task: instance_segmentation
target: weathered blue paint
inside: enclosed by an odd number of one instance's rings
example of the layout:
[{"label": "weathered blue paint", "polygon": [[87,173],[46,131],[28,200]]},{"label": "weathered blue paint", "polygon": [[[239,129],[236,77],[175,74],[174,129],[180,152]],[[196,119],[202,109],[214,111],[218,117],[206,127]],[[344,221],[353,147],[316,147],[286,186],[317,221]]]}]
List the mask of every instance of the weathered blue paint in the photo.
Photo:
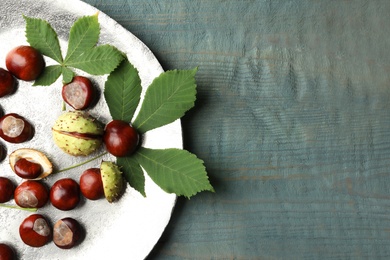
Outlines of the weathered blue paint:
[{"label": "weathered blue paint", "polygon": [[85,0],[90,4],[105,12],[142,40],[155,54],[165,69],[186,69],[198,66],[198,100],[195,108],[183,118],[185,147],[204,160],[217,193],[201,193],[189,201],[180,199],[167,230],[149,259],[390,259],[390,61],[390,1],[382,0],[329,1],[325,0],[136,0]]}]

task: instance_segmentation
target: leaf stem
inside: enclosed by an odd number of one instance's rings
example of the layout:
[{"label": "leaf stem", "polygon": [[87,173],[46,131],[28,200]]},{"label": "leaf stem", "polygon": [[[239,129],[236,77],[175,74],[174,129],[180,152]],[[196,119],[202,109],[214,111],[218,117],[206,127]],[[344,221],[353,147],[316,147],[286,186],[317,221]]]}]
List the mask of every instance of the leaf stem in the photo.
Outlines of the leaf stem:
[{"label": "leaf stem", "polygon": [[103,153],[98,155],[92,158],[78,164],[73,165],[66,168],[61,169],[56,172],[57,173],[64,172],[81,166],[85,164],[95,160],[107,154],[107,152],[105,152]]},{"label": "leaf stem", "polygon": [[0,203],[0,207],[15,209],[23,210],[31,212],[36,212],[37,210],[37,208],[25,208],[14,205],[12,205]]}]

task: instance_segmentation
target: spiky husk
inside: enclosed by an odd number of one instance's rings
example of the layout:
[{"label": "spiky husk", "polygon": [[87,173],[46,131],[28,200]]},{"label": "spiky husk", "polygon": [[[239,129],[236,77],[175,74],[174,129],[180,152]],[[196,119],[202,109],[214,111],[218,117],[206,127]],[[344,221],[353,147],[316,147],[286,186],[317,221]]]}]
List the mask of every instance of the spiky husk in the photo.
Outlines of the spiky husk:
[{"label": "spiky husk", "polygon": [[56,121],[52,129],[53,139],[57,146],[67,153],[76,156],[85,156],[90,154],[97,150],[102,145],[102,137],[104,130],[103,124],[85,112],[77,111],[70,111],[61,115]]},{"label": "spiky husk", "polygon": [[119,166],[112,162],[104,161],[103,160],[100,167],[103,185],[105,197],[106,197],[107,201],[111,203],[118,200],[121,196],[123,193],[125,188],[125,184],[123,176]]},{"label": "spiky husk", "polygon": [[76,156],[86,156],[92,153],[98,149],[101,145],[103,140],[99,139],[83,139],[67,135],[63,133],[59,132],[53,131],[53,139],[54,141],[57,145],[59,147],[65,152],[71,155]]}]

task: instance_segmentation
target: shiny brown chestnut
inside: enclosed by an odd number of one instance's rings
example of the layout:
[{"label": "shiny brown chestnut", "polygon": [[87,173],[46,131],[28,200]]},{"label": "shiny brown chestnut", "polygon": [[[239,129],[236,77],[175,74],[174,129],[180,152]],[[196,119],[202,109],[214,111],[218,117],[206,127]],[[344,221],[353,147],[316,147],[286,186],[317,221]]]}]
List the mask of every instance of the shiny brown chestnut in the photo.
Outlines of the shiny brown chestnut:
[{"label": "shiny brown chestnut", "polygon": [[8,202],[8,201],[12,199],[14,193],[15,187],[12,181],[9,179],[5,177],[0,177],[0,203]]},{"label": "shiny brown chestnut", "polygon": [[79,184],[81,193],[88,199],[93,200],[97,200],[103,197],[104,195],[103,183],[102,180],[100,168],[89,168],[82,173],[80,177]]},{"label": "shiny brown chestnut", "polygon": [[135,128],[134,128],[128,123],[124,121],[120,120],[113,120],[106,125],[104,134],[103,139],[105,145],[108,152],[115,156],[120,157],[131,155],[136,149],[138,145],[139,139],[139,135]]},{"label": "shiny brown chestnut", "polygon": [[84,235],[84,231],[82,227],[78,221],[72,218],[69,217],[58,220],[54,225],[53,228],[53,241],[57,247],[64,249],[69,249],[77,245],[82,240]]},{"label": "shiny brown chestnut", "polygon": [[12,74],[8,71],[2,68],[0,68],[0,97],[3,97],[13,93],[15,90],[17,85],[17,81]]},{"label": "shiny brown chestnut", "polygon": [[5,243],[0,243],[0,260],[16,260],[16,254],[14,248],[9,245]]},{"label": "shiny brown chestnut", "polygon": [[80,191],[79,184],[74,180],[70,178],[64,178],[56,181],[51,187],[49,197],[52,205],[58,209],[66,211],[73,209],[77,206],[80,200]]},{"label": "shiny brown chestnut", "polygon": [[15,190],[14,195],[14,199],[16,204],[21,207],[26,208],[40,208],[44,206],[48,202],[49,198],[49,191],[47,187],[42,183],[38,181],[28,180],[18,185]]},{"label": "shiny brown chestnut", "polygon": [[62,86],[62,97],[65,102],[69,105],[76,110],[83,110],[90,107],[95,97],[95,89],[92,84],[91,80],[86,77],[82,76],[75,76],[71,82]]},{"label": "shiny brown chestnut", "polygon": [[44,58],[40,52],[36,49],[30,46],[18,46],[13,49],[9,51],[6,57],[6,66],[8,70],[16,77],[22,80],[27,81],[31,81],[37,79],[42,72],[45,66]]},{"label": "shiny brown chestnut", "polygon": [[34,130],[31,124],[23,117],[16,113],[12,113],[4,115],[0,119],[0,137],[6,141],[12,143],[21,143],[30,140],[34,134]]},{"label": "shiny brown chestnut", "polygon": [[49,223],[43,215],[39,214],[32,214],[25,219],[21,224],[19,228],[19,233],[20,237],[25,244],[34,247],[41,247],[48,243],[52,238],[52,232]]},{"label": "shiny brown chestnut", "polygon": [[43,173],[43,169],[41,165],[37,163],[31,161],[25,158],[20,158],[22,159],[17,160],[14,166],[14,170],[17,175],[22,178],[27,179],[34,179],[38,177]]}]

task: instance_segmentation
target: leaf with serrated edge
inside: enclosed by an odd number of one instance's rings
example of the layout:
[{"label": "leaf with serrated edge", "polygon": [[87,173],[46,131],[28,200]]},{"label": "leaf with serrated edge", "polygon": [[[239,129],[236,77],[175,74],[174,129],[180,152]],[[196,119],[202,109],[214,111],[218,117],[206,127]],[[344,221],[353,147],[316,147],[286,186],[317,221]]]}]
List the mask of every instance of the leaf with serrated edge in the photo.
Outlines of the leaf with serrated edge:
[{"label": "leaf with serrated edge", "polygon": [[82,54],[71,61],[68,61],[65,65],[69,67],[80,69],[90,74],[95,75],[103,75],[111,73],[120,63],[124,57],[122,53],[118,49],[113,46],[106,44],[108,45],[101,45],[93,48],[86,51]]},{"label": "leaf with serrated edge", "polygon": [[139,103],[142,89],[141,85],[141,81],[137,71],[131,63],[126,59],[108,76],[108,77],[105,83],[104,92],[104,96],[106,101],[109,108],[110,113],[113,119],[126,121],[127,122],[131,122],[135,111]]},{"label": "leaf with serrated edge", "polygon": [[146,197],[145,190],[145,177],[142,169],[138,162],[136,161],[134,157],[118,157],[116,162],[118,166],[120,166],[124,177],[130,186],[132,187],[139,192],[145,197]]},{"label": "leaf with serrated edge", "polygon": [[52,65],[45,67],[45,69],[41,75],[34,81],[33,86],[48,86],[52,84],[58,79],[61,74],[62,68],[60,65]]},{"label": "leaf with serrated edge", "polygon": [[133,123],[139,132],[144,133],[155,128],[168,124],[184,116],[185,112],[194,106],[194,103],[196,99],[196,88],[195,75],[197,71],[197,67],[191,70],[176,70],[164,72],[155,78],[147,90],[139,113]]},{"label": "leaf with serrated edge", "polygon": [[179,196],[182,195],[189,198],[199,192],[204,191],[214,191],[214,190],[210,183],[202,160],[198,159],[195,155],[185,150],[172,148],[168,149],[152,149],[141,147],[134,156],[139,163],[145,170],[152,180],[165,191],[169,193],[174,193]]},{"label": "leaf with serrated edge", "polygon": [[98,14],[91,16],[85,16],[78,19],[72,26],[70,30],[69,37],[67,53],[65,59],[65,63],[70,62],[83,53],[96,45],[98,41],[100,32],[100,28],[98,20]]},{"label": "leaf with serrated edge", "polygon": [[66,67],[64,67],[62,68],[63,84],[65,84],[69,83],[73,80],[74,74],[74,72],[70,69]]},{"label": "leaf with serrated edge", "polygon": [[57,34],[48,22],[41,19],[36,18],[32,18],[25,16],[23,16],[26,22],[26,36],[27,40],[30,45],[38,50],[44,55],[49,57],[62,64],[63,59],[59,42]]}]

